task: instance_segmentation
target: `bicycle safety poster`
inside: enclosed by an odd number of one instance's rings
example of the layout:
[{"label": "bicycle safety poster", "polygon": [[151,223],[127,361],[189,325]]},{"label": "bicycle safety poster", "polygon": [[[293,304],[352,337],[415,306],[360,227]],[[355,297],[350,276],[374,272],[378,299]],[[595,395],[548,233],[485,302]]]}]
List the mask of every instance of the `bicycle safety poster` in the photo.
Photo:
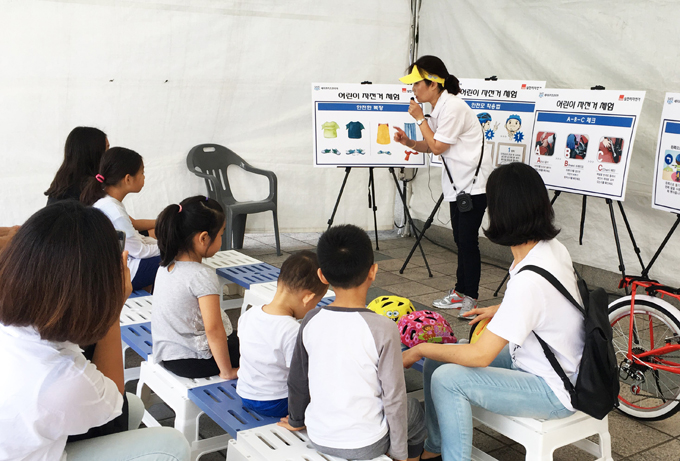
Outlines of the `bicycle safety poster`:
[{"label": "bicycle safety poster", "polygon": [[377,85],[312,83],[314,150],[314,165],[321,167],[345,167],[349,166],[368,167],[422,167],[426,166],[425,155],[394,141],[393,137],[397,127],[404,131],[411,139],[423,140],[414,120],[408,113],[409,103],[413,95],[410,85]]},{"label": "bicycle safety poster", "polygon": [[632,91],[556,89],[546,89],[538,94],[533,131],[533,147],[530,154],[529,164],[538,171],[549,189],[624,201],[626,184],[630,166],[630,159],[639,118],[645,95],[645,91]]},{"label": "bicycle safety poster", "polygon": [[680,93],[666,93],[661,120],[655,165],[652,204],[652,208],[680,214]]},{"label": "bicycle safety poster", "polygon": [[[533,122],[535,106],[539,91],[545,89],[545,81],[531,81],[509,80],[487,81],[480,79],[460,79],[461,92],[458,96],[468,104],[477,116],[484,135],[485,149],[484,154],[492,157],[494,166],[515,162],[527,163],[531,146]],[[441,167],[441,160],[436,156],[430,154],[430,164]]]}]

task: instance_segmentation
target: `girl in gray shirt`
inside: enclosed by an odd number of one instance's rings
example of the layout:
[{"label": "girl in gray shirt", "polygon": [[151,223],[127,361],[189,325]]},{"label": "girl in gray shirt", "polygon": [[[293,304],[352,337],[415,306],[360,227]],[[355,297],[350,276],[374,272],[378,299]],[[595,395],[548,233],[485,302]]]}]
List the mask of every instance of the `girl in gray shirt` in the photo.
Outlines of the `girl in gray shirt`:
[{"label": "girl in gray shirt", "polygon": [[226,380],[237,378],[238,356],[238,339],[220,306],[220,286],[215,271],[202,263],[202,259],[213,256],[220,248],[225,225],[225,216],[219,202],[202,196],[186,198],[178,205],[169,205],[159,215],[156,226],[156,234],[162,260],[155,280],[153,324],[152,332],[154,361],[160,363],[177,375],[189,378],[199,378],[218,375]]}]

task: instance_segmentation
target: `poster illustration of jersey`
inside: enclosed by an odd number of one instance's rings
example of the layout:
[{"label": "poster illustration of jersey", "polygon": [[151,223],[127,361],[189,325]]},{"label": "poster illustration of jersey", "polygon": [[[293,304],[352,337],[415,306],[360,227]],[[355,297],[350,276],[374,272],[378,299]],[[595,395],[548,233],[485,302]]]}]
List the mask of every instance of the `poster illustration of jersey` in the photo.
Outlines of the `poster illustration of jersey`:
[{"label": "poster illustration of jersey", "polygon": [[530,153],[529,164],[540,173],[547,187],[551,189],[624,201],[632,149],[639,118],[645,95],[645,91],[585,90],[546,89],[538,95],[533,131],[533,147]]},{"label": "poster illustration of jersey", "polygon": [[653,208],[680,214],[680,93],[666,93],[661,120],[655,163],[652,203]]},{"label": "poster illustration of jersey", "polygon": [[401,129],[412,139],[422,140],[413,118],[408,113],[409,104],[413,94],[409,85],[375,85],[312,83],[314,150],[314,165],[334,167],[342,166],[385,167],[422,167],[426,165],[425,155],[414,151],[393,140],[396,126]]},{"label": "poster illustration of jersey", "polygon": [[[529,81],[509,80],[487,81],[480,79],[460,79],[461,92],[458,96],[466,102],[477,115],[484,138],[484,154],[492,157],[494,166],[515,162],[527,163],[531,146],[534,110],[539,91],[545,88],[545,81]],[[438,156],[430,155],[431,165],[441,166],[441,162]]]}]

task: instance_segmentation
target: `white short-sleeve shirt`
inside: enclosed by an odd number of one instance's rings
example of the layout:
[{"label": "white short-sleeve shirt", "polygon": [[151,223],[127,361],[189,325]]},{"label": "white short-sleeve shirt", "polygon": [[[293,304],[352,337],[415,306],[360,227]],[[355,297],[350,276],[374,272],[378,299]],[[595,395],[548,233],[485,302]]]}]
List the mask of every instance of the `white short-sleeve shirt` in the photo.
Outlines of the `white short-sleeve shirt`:
[{"label": "white short-sleeve shirt", "polygon": [[42,340],[34,328],[7,326],[0,324],[0,369],[3,377],[0,381],[0,460],[42,461],[66,460],[65,447],[69,435],[83,434],[93,427],[101,426],[122,414],[123,397],[114,382],[105,376],[90,362],[86,359],[77,345],[67,342],[53,342]]},{"label": "white short-sleeve shirt", "polygon": [[254,400],[265,401],[282,399],[288,397],[288,388],[287,381],[292,357],[300,325],[293,317],[269,314],[263,311],[261,306],[254,306],[240,317],[238,323],[238,334],[241,353],[240,358],[240,367],[238,373],[237,393],[243,398]]},{"label": "white short-sleeve shirt", "polygon": [[543,268],[554,275],[577,301],[581,300],[571,259],[567,249],[556,238],[548,241],[540,241],[520,263],[511,268],[507,289],[500,307],[487,328],[495,334],[509,341],[513,363],[520,369],[543,378],[566,409],[574,411],[569,395],[561,380],[548,361],[541,346],[532,331],[536,332],[551,348],[570,381],[575,384],[583,351],[585,334],[583,314],[539,274],[527,270],[519,273],[520,269],[527,265],[535,265]]},{"label": "white short-sleeve shirt", "polygon": [[[434,139],[450,145],[448,149],[440,155],[440,159],[446,162],[455,184],[458,193],[464,191],[473,195],[485,194],[486,190],[486,181],[493,168],[490,152],[485,152],[477,179],[474,185],[472,183],[476,169],[480,159],[483,135],[481,126],[476,115],[464,100],[443,90],[427,122],[434,133]],[[451,202],[456,201],[456,193],[445,170],[442,166],[442,188],[445,200]]]}]

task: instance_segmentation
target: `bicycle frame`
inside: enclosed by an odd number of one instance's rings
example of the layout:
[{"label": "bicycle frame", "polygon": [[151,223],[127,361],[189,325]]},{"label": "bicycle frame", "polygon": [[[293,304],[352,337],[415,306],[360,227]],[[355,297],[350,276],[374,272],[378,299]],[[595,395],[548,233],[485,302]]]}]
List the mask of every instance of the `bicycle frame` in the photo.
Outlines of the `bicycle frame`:
[{"label": "bicycle frame", "polygon": [[[634,314],[635,310],[635,299],[638,286],[642,288],[651,296],[655,296],[661,293],[661,297],[668,296],[680,300],[680,293],[676,290],[665,286],[655,281],[640,277],[628,276],[623,279],[620,284],[621,288],[631,287],[631,307],[629,319],[629,329],[627,359],[635,364],[645,366],[654,370],[662,370],[677,374],[680,374],[680,363],[672,362],[660,357],[666,354],[675,352],[680,350],[680,344],[673,345],[668,343],[665,337],[663,340],[664,345],[657,348],[654,347],[655,341],[653,329],[653,318],[649,317],[649,328],[650,350],[637,354],[633,354],[633,338],[637,336],[635,332]],[[647,357],[653,357],[655,362],[650,362],[642,360]]]}]

